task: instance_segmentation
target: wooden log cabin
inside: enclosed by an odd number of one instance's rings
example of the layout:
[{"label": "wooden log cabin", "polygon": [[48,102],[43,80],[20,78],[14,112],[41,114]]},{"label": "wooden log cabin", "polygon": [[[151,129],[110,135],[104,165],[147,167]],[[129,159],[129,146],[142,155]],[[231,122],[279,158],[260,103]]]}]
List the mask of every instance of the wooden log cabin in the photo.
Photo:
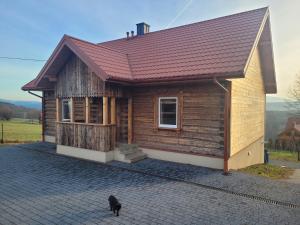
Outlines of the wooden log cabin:
[{"label": "wooden log cabin", "polygon": [[65,35],[61,40],[37,77],[21,88],[26,91],[41,91],[43,96],[43,137],[45,141],[56,142],[58,154],[105,162],[116,160],[126,161],[126,153],[122,154],[121,147],[130,144],[147,156],[153,158],[191,164],[220,169],[235,169],[263,162],[265,107],[265,97],[267,93],[276,93],[276,84],[270,26],[269,8],[259,9],[164,30],[151,32],[147,23],[138,23],[136,36],[132,33],[120,39],[96,44]]}]

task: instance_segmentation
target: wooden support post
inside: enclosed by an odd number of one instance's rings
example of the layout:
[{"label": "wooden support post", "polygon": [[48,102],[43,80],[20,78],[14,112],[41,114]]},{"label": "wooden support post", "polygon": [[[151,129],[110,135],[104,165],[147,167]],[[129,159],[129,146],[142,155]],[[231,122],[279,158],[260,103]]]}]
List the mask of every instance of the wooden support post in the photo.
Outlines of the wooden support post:
[{"label": "wooden support post", "polygon": [[89,97],[85,97],[85,123],[89,123],[90,121],[90,104]]},{"label": "wooden support post", "polygon": [[43,90],[42,95],[42,114],[40,123],[42,124],[42,139],[43,143],[45,140],[45,93]]},{"label": "wooden support post", "polygon": [[58,98],[56,98],[56,121],[59,122],[60,120],[60,110],[61,112],[60,107],[61,109],[60,104],[60,99]]},{"label": "wooden support post", "polygon": [[4,133],[3,122],[1,125],[1,142],[3,145],[4,141]]},{"label": "wooden support post", "polygon": [[116,123],[116,101],[115,97],[111,97],[110,102],[110,112],[111,118],[110,116],[111,120],[111,124],[115,125]]},{"label": "wooden support post", "polygon": [[132,98],[128,98],[128,144],[132,144],[133,135],[132,122],[133,111],[132,102]]},{"label": "wooden support post", "polygon": [[108,97],[104,96],[103,99],[103,125],[107,125],[108,123]]},{"label": "wooden support post", "polygon": [[70,118],[70,122],[72,122],[72,124],[75,120],[74,115],[74,100],[71,96],[70,101],[71,107]]}]

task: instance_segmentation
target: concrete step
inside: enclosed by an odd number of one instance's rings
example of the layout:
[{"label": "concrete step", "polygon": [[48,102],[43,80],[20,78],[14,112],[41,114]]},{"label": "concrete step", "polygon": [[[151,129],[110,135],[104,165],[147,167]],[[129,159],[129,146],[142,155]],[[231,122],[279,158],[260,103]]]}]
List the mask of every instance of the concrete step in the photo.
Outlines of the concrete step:
[{"label": "concrete step", "polygon": [[125,156],[125,161],[129,162],[130,163],[136,162],[144,159],[148,156],[147,155],[141,151],[137,152],[134,153],[130,154],[129,154]]},{"label": "concrete step", "polygon": [[148,156],[140,150],[138,146],[139,145],[133,144],[120,144],[118,148],[119,156],[118,156],[120,161],[126,162],[129,163],[135,162],[146,158]]},{"label": "concrete step", "polygon": [[125,153],[129,152],[133,152],[137,150],[139,150],[138,145],[134,144],[120,144],[119,148],[120,152],[124,152]]}]

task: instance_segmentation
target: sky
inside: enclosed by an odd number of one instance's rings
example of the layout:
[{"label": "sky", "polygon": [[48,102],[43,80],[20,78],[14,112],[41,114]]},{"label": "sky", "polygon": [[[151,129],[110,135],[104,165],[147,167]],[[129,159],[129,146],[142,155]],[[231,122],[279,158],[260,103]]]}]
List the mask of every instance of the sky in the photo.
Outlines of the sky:
[{"label": "sky", "polygon": [[1,57],[13,57],[43,59],[48,59],[54,49],[64,34],[66,34],[90,41],[95,43],[124,37],[127,31],[136,30],[136,23],[143,22],[150,24],[150,31],[154,31],[205,20],[249,10],[269,6],[270,11],[273,46],[278,90],[277,97],[287,97],[288,90],[292,84],[296,74],[300,74],[300,30],[299,26],[300,18],[300,0],[294,0],[215,0],[112,0],[108,1],[100,0],[26,0],[22,1],[0,0],[0,99],[23,100],[38,100],[38,98],[20,90],[23,85],[34,78],[39,73],[45,62],[26,61],[2,59]]}]

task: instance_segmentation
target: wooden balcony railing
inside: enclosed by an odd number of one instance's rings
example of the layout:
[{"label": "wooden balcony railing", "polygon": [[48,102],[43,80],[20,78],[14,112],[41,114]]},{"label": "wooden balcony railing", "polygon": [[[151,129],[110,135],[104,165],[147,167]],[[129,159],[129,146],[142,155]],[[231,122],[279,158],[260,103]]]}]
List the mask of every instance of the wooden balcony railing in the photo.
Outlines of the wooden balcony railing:
[{"label": "wooden balcony railing", "polygon": [[109,125],[86,123],[80,123],[60,122],[56,122],[56,131],[57,129],[56,136],[57,144],[62,145],[88,149],[105,152],[113,150],[115,148],[116,136],[116,129],[115,125]]}]

